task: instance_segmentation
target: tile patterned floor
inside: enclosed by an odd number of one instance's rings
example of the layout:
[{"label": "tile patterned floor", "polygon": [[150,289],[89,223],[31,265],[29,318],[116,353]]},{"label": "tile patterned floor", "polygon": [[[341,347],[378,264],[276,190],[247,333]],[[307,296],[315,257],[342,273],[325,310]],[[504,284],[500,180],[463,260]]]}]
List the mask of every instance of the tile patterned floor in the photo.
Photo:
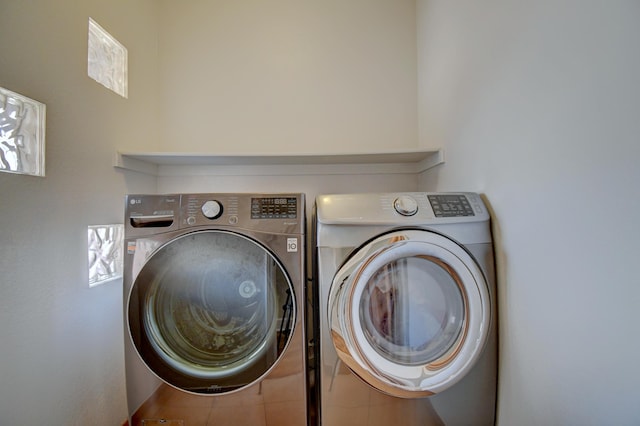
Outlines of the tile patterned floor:
[{"label": "tile patterned floor", "polygon": [[322,413],[323,423],[331,425],[360,426],[387,426],[391,425],[414,426],[443,426],[443,422],[427,400],[421,399],[407,399],[390,397],[379,392],[367,385],[353,374],[341,363],[340,367],[333,377],[323,382],[324,395]]},{"label": "tile patterned floor", "polygon": [[163,384],[140,408],[132,418],[132,426],[147,426],[143,421],[153,425],[150,421],[167,420],[161,426],[170,426],[169,421],[181,420],[185,426],[302,426],[307,424],[305,381],[303,374],[296,374],[279,377],[274,376],[243,390],[229,395],[201,396],[188,394]]},{"label": "tile patterned floor", "polygon": [[158,389],[136,412],[132,417],[130,426],[156,426],[153,421],[165,420],[160,426],[173,426],[169,421],[182,421],[181,426],[307,426],[307,400],[306,353],[303,349],[303,338],[294,336],[286,353],[272,371],[260,382],[231,394],[219,395],[196,395],[180,391],[163,383]]}]

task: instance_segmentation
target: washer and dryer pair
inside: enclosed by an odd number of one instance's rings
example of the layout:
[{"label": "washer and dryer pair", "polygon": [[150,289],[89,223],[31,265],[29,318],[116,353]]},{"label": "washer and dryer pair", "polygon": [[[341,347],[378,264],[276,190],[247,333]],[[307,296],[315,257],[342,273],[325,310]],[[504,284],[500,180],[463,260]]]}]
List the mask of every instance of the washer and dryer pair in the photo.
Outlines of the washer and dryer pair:
[{"label": "washer and dryer pair", "polygon": [[217,194],[131,195],[126,199],[125,325],[131,338],[125,341],[128,404],[131,425],[174,420],[189,425],[369,425],[490,424],[494,423],[497,367],[495,286],[489,216],[479,196],[468,193],[444,194],[430,193],[319,195],[314,210],[314,279],[310,281],[312,310],[304,312],[307,299],[305,265],[305,194]]}]

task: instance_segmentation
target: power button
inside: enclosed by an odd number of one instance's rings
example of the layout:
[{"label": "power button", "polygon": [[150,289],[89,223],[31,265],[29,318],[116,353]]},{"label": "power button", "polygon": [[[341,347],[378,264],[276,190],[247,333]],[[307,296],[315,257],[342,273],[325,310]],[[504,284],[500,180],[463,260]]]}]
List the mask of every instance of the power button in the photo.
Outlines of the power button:
[{"label": "power button", "polygon": [[418,210],[418,205],[417,201],[413,198],[409,196],[404,195],[399,197],[395,199],[394,204],[394,209],[400,214],[404,216],[412,216],[416,214]]}]

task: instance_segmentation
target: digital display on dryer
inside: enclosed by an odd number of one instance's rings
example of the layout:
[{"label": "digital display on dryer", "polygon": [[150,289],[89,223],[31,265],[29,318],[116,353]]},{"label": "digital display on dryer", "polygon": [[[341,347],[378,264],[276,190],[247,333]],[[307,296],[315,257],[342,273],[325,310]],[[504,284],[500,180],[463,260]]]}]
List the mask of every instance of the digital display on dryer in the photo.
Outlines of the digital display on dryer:
[{"label": "digital display on dryer", "polygon": [[251,203],[251,219],[290,219],[297,218],[297,197],[270,197],[268,198],[252,198]]},{"label": "digital display on dryer", "polygon": [[474,216],[475,214],[466,196],[458,194],[441,194],[439,195],[429,195],[428,198],[436,217],[459,217]]}]

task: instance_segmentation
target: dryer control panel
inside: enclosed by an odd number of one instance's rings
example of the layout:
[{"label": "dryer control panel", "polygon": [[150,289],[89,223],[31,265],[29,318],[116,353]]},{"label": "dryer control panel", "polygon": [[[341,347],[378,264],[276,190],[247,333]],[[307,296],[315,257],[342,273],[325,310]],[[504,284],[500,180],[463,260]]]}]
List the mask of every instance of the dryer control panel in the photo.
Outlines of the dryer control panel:
[{"label": "dryer control panel", "polygon": [[428,195],[428,199],[436,217],[459,217],[474,216],[475,214],[470,202],[467,196],[463,194],[439,194],[435,195]]},{"label": "dryer control panel", "polygon": [[449,193],[408,192],[404,193],[375,193],[319,195],[316,202],[319,221],[328,224],[354,224],[358,225],[371,224],[391,224],[401,226],[422,225],[432,223],[442,224],[447,223],[480,222],[489,220],[489,214],[479,194],[468,192]]}]

